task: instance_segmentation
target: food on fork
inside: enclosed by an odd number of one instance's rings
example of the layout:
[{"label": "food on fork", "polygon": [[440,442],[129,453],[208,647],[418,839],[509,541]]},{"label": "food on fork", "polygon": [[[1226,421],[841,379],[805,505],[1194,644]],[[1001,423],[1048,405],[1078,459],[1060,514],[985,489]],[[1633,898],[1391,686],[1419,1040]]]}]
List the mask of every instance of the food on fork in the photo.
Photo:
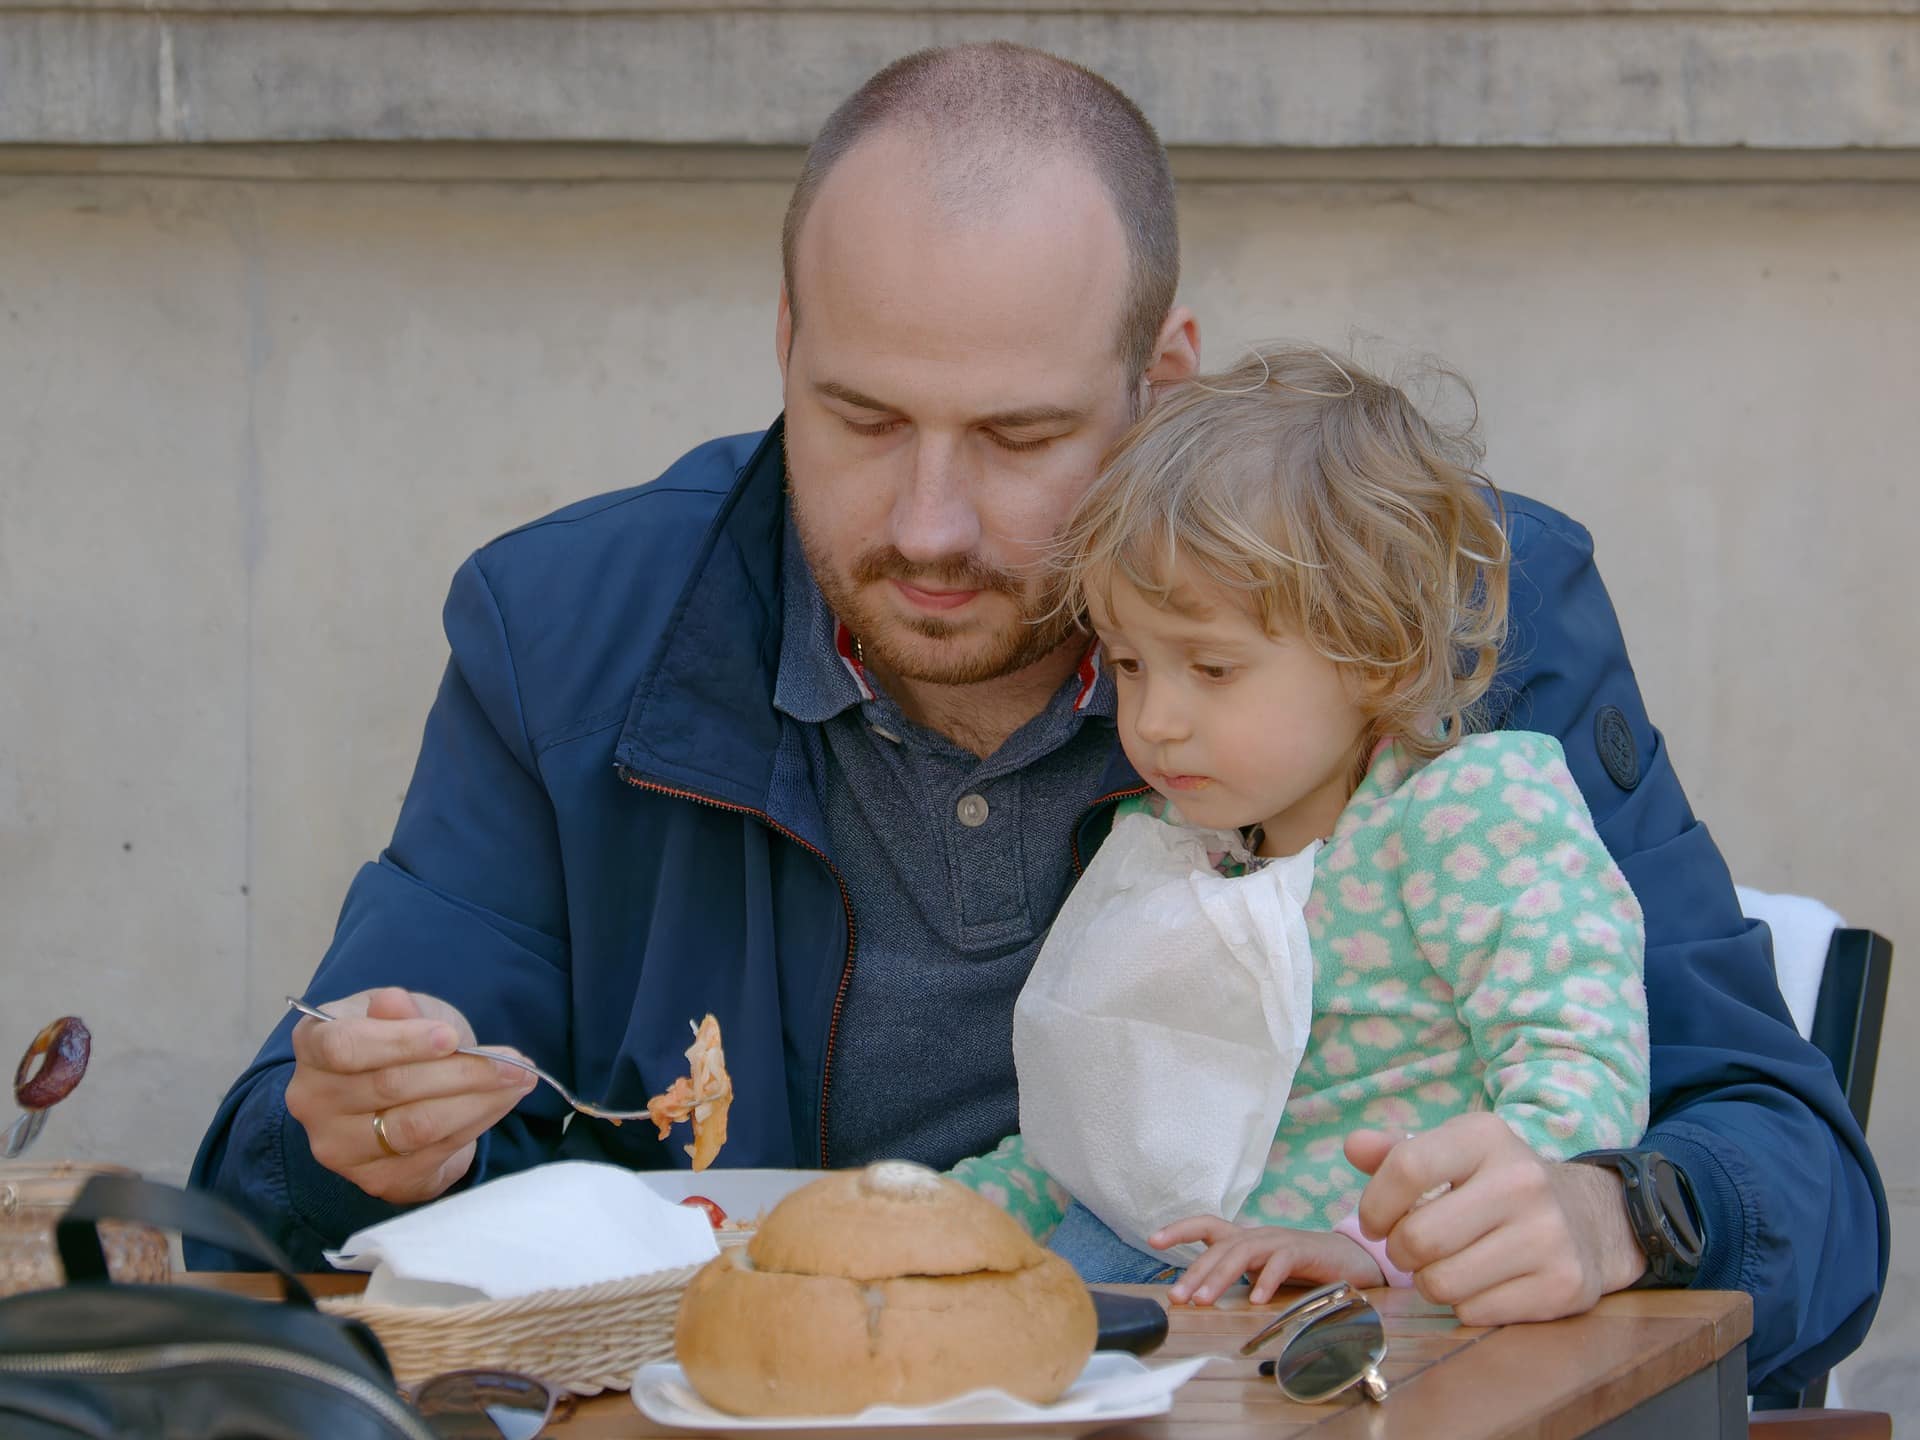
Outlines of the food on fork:
[{"label": "food on fork", "polygon": [[718,1021],[709,1013],[695,1028],[695,1040],[685,1053],[690,1065],[690,1075],[677,1078],[667,1091],[648,1100],[647,1112],[658,1128],[659,1139],[667,1139],[673,1124],[692,1121],[693,1143],[684,1148],[692,1158],[692,1170],[703,1171],[711,1165],[725,1142],[732,1087],[725,1066]]},{"label": "food on fork", "polygon": [[1036,1245],[1019,1225],[991,1202],[919,1165],[893,1161],[830,1174],[785,1197],[762,1220],[744,1250],[725,1250],[694,1277],[682,1301],[676,1329],[676,1355],[692,1387],[709,1403],[732,1414],[767,1416],[846,1415],[877,1404],[922,1406],[988,1387],[1040,1405],[1054,1401],[1079,1377],[1095,1345],[1097,1325],[1092,1299],[1067,1262]]}]

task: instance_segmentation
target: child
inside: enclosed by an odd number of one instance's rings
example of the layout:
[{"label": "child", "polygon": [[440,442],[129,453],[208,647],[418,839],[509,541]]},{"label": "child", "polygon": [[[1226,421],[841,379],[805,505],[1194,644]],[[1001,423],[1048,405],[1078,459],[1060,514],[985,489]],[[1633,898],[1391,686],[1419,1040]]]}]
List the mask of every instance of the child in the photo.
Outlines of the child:
[{"label": "child", "polygon": [[1516,730],[1472,734],[1474,709],[1493,683],[1506,622],[1507,549],[1497,494],[1476,472],[1477,450],[1428,423],[1400,390],[1318,349],[1272,347],[1166,398],[1119,445],[1074,516],[1063,542],[1067,603],[1085,609],[1116,679],[1120,741],[1150,792],[1120,805],[1110,837],[1061,911],[1015,1012],[1023,1132],[954,1173],[1007,1207],[1094,1282],[1143,1282],[1171,1275],[1170,1259],[1195,1262],[1175,1294],[1206,1299],[1245,1272],[1262,1301],[1287,1279],[1400,1277],[1352,1218],[1365,1177],[1344,1159],[1343,1140],[1355,1128],[1425,1129],[1462,1112],[1490,1109],[1547,1159],[1638,1142],[1649,1110],[1642,914],[1601,842],[1555,738]]}]

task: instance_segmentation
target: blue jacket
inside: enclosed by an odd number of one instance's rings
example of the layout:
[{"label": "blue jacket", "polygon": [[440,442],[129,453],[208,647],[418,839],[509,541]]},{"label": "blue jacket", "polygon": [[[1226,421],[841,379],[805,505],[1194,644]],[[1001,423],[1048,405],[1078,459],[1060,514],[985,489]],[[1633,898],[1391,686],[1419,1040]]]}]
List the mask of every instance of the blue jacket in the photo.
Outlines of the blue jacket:
[{"label": "blue jacket", "polygon": [[[443,616],[452,651],[390,847],[356,876],[307,999],[320,1003],[378,985],[402,984],[452,1001],[485,1041],[513,1044],[590,1096],[637,1107],[683,1069],[689,1019],[712,1011],[722,1025],[735,1084],[726,1165],[788,1167],[832,1164],[824,1123],[841,1005],[855,959],[854,916],[831,858],[794,726],[771,705],[781,633],[782,460],[778,427],[696,448],[652,484],[579,503],[488,544],[456,574]],[[1687,801],[1643,706],[1586,532],[1551,508],[1510,495],[1513,624],[1496,719],[1559,736],[1605,840],[1646,908],[1655,1143],[1693,1179],[1711,1240],[1700,1285],[1748,1290],[1757,1302],[1749,1375],[1785,1385],[1828,1368],[1866,1334],[1888,1263],[1888,1212],[1874,1165],[1824,1057],[1794,1033],[1774,977],[1767,931],[1741,918],[1727,868]],[[393,1211],[316,1164],[284,1105],[291,1019],[280,1025],[222,1102],[194,1162],[193,1181],[244,1205],[303,1266],[319,1268],[321,1249]],[[689,1163],[648,1127],[576,1121],[562,1135],[560,1105],[543,1086],[481,1140],[468,1184],[568,1153],[657,1169]],[[1116,747],[1106,796],[1077,825],[1077,863],[1098,846],[1116,799],[1141,787]],[[231,1264],[229,1257],[195,1248],[193,1263]]]}]

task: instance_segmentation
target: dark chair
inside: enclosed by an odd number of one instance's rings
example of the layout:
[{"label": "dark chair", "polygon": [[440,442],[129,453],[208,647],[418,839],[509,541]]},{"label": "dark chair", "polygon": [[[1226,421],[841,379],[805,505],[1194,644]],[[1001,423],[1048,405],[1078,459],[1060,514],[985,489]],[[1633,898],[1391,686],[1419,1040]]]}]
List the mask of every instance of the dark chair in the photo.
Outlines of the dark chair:
[{"label": "dark chair", "polygon": [[[1890,940],[1871,930],[1841,927],[1833,932],[1823,971],[1810,1038],[1831,1062],[1852,1113],[1864,1131],[1868,1121],[1893,950]],[[1823,1411],[1828,1376],[1821,1374],[1799,1392],[1763,1390],[1755,1393],[1751,1440],[1784,1439],[1789,1433],[1830,1436],[1835,1440],[1865,1440],[1891,1434],[1891,1420],[1879,1412]]]},{"label": "dark chair", "polygon": [[1811,1034],[1812,1042],[1830,1059],[1850,1108],[1863,1131],[1867,1127],[1893,950],[1890,940],[1871,930],[1844,927],[1834,931],[1824,969]]}]

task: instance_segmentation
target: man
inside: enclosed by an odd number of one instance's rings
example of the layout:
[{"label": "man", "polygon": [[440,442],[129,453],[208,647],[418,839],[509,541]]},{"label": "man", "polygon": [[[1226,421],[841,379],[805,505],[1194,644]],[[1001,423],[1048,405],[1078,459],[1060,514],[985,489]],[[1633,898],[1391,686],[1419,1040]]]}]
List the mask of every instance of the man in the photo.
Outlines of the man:
[{"label": "man", "polygon": [[[517,1070],[450,1051],[477,1038],[516,1047],[605,1104],[634,1108],[680,1071],[690,1018],[719,1016],[736,1082],[726,1161],[742,1166],[847,1165],[894,1154],[945,1166],[989,1148],[1016,1125],[1010,1009],[1053,914],[1121,797],[1141,788],[1113,742],[1112,695],[1082,634],[1055,620],[1037,565],[1109,444],[1162,387],[1196,372],[1198,327],[1174,301],[1178,257],[1172,185],[1159,141],[1131,103],[1097,77],[1039,53],[997,44],[920,54],[887,68],[837,111],[813,147],[787,217],[776,337],[786,411],[770,432],[700,447],[651,485],[575,505],[486,546],[457,574],[444,616],[453,652],[391,847],[357,877],[309,996],[348,1020],[281,1026],[227,1097],[195,1161],[195,1179],[248,1205],[300,1262],[403,1205],[565,1154],[654,1168],[683,1162],[647,1128],[571,1119]],[[1787,1386],[1828,1367],[1866,1332],[1885,1267],[1886,1211],[1871,1160],[1822,1057],[1793,1034],[1773,979],[1765,931],[1741,920],[1724,864],[1689,809],[1641,701],[1584,531],[1545,506],[1511,499],[1514,625],[1498,718],[1559,734],[1605,838],[1647,909],[1656,1124],[1637,1154],[1549,1166],[1483,1115],[1410,1138],[1357,1133],[1348,1153],[1373,1175],[1361,1216],[1428,1293],[1477,1323],[1565,1315],[1642,1279],[1749,1289],[1757,1299],[1751,1373]],[[1629,1209],[1622,1173],[1660,1203]],[[1445,1180],[1453,1191],[1415,1211],[1414,1199]]]}]

